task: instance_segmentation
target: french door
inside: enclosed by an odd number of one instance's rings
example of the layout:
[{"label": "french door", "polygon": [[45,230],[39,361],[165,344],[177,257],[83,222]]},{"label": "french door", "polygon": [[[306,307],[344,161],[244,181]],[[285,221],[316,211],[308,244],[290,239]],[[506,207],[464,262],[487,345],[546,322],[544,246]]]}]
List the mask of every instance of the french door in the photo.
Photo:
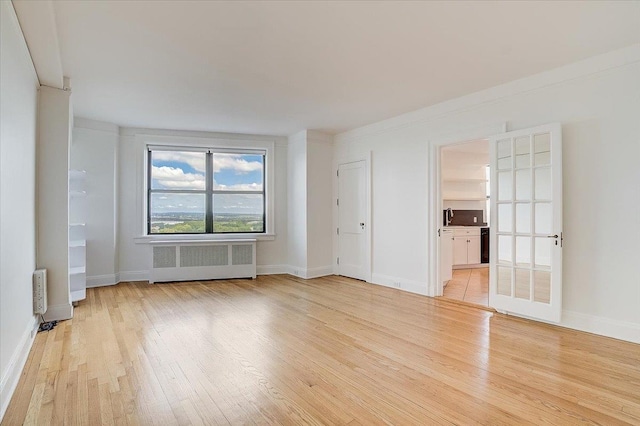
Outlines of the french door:
[{"label": "french door", "polygon": [[552,322],[560,322],[562,307],[562,151],[561,128],[558,123],[493,136],[490,141],[491,191],[491,216],[490,233],[491,243],[489,303],[496,310]]}]

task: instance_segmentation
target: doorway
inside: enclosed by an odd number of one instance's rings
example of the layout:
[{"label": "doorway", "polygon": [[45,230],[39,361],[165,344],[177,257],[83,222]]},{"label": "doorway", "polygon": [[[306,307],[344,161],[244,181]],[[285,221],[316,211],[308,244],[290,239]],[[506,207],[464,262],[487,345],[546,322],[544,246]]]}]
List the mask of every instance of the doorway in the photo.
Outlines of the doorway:
[{"label": "doorway", "polygon": [[490,190],[489,139],[478,139],[449,145],[440,148],[439,159],[440,204],[442,215],[442,222],[438,224],[441,233],[440,244],[441,261],[440,266],[441,282],[438,294],[447,299],[466,302],[485,307],[489,307],[489,240]]},{"label": "doorway", "polygon": [[371,264],[370,187],[369,158],[360,160],[338,164],[337,171],[337,242],[337,274],[365,281],[371,281]]},{"label": "doorway", "polygon": [[[563,243],[562,220],[562,130],[559,122],[508,132],[484,133],[489,141],[490,173],[491,209],[487,208],[487,215],[490,219],[489,282],[488,305],[499,312],[555,323],[560,322],[562,311],[562,253]],[[441,179],[441,150],[458,145],[453,141],[463,138],[449,139],[433,143],[431,152],[432,210],[430,217],[431,231],[430,236],[432,275],[429,291],[430,296],[444,296],[443,282],[450,280],[447,274],[448,269],[441,264],[447,257],[446,252],[441,256],[442,235],[451,224],[456,212],[443,210],[443,200],[448,197],[442,194]],[[474,242],[474,238],[467,238],[465,242],[469,248]],[[467,247],[467,263],[471,252]]]}]

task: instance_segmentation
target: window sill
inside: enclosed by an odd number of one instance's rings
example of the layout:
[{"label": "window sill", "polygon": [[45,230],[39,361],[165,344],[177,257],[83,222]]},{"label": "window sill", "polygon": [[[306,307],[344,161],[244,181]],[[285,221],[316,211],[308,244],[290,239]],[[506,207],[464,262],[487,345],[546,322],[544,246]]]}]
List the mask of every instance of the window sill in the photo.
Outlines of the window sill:
[{"label": "window sill", "polygon": [[275,240],[276,234],[264,234],[229,234],[207,235],[171,234],[167,234],[147,235],[133,238],[136,244],[151,244],[157,241],[170,241],[174,240],[183,242],[187,241],[192,242],[212,242],[223,241],[246,240],[251,239],[259,241],[271,241]]}]

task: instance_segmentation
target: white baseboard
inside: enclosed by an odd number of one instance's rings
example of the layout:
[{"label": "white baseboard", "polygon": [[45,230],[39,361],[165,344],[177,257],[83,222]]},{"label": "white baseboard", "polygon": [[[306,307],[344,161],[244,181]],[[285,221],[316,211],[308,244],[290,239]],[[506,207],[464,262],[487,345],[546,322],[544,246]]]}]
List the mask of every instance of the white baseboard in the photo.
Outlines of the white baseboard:
[{"label": "white baseboard", "polygon": [[149,281],[149,271],[120,271],[116,276],[117,282],[130,281]]},{"label": "white baseboard", "polygon": [[73,306],[70,302],[69,304],[55,305],[49,305],[45,314],[44,313],[44,317],[46,321],[58,321],[70,319],[73,317]]},{"label": "white baseboard", "polygon": [[314,268],[310,268],[305,271],[306,277],[307,279],[316,278],[324,276],[333,275],[333,268],[332,264],[327,266],[318,267]]},{"label": "white baseboard", "polygon": [[640,344],[640,324],[616,320],[565,310],[562,313],[562,320],[560,326],[626,341]]},{"label": "white baseboard", "polygon": [[305,279],[309,279],[316,278],[329,275],[333,275],[333,266],[329,265],[321,267],[311,268],[303,268],[295,266],[287,265],[288,270],[287,273],[291,275]]},{"label": "white baseboard", "polygon": [[88,276],[86,280],[86,287],[89,288],[107,286],[116,285],[119,281],[117,276],[118,274],[108,274],[104,275]]},{"label": "white baseboard", "polygon": [[25,366],[31,348],[33,344],[39,323],[38,317],[34,316],[28,323],[21,339],[12,355],[6,370],[3,375],[0,381],[0,421],[2,421],[14,392],[19,381],[22,371]]},{"label": "white baseboard", "polygon": [[427,283],[425,282],[414,281],[399,277],[386,276],[381,274],[373,273],[372,276],[372,283],[375,284],[410,292],[423,295],[427,295]]},{"label": "white baseboard", "polygon": [[290,269],[288,265],[257,265],[257,275],[262,275],[283,274],[288,274]]}]

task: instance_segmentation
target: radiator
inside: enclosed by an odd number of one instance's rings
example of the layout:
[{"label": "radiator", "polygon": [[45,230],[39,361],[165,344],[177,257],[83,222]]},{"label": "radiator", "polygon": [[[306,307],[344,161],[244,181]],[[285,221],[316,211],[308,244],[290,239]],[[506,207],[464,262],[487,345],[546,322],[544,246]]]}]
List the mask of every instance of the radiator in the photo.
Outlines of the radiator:
[{"label": "radiator", "polygon": [[210,242],[169,240],[151,242],[151,264],[149,282],[186,281],[240,278],[256,278],[256,240],[225,240]]}]

